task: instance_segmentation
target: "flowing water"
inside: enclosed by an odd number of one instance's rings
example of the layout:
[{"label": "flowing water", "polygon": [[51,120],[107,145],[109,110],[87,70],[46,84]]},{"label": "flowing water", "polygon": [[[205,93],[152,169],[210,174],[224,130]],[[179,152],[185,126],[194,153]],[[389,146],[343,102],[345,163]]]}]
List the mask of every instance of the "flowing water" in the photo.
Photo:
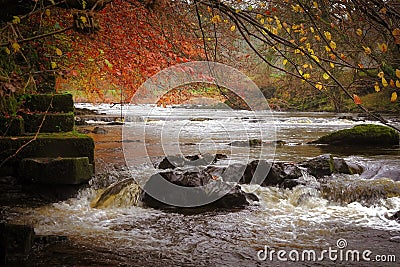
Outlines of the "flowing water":
[{"label": "flowing water", "polygon": [[[400,196],[371,193],[371,197],[365,196],[366,192],[388,190],[399,191],[400,185],[392,180],[400,180],[400,149],[349,148],[327,151],[322,147],[306,144],[327,133],[367,122],[338,119],[339,114],[323,113],[294,113],[276,112],[272,114],[259,112],[205,109],[198,107],[159,108],[143,105],[123,107],[126,122],[124,126],[101,126],[108,130],[107,135],[92,135],[96,141],[97,175],[91,182],[91,186],[81,191],[77,197],[61,202],[37,208],[14,207],[8,220],[33,224],[37,234],[66,235],[75,247],[86,252],[84,261],[63,258],[64,263],[103,265],[123,265],[168,266],[177,265],[200,266],[231,266],[286,265],[291,263],[260,261],[256,254],[267,246],[274,249],[321,250],[332,247],[337,249],[336,240],[345,238],[352,249],[369,249],[376,253],[396,254],[399,262],[398,243],[394,242],[400,233],[400,224],[386,218],[400,208]],[[169,213],[134,205],[128,199],[134,197],[135,192],[119,205],[100,209],[89,207],[98,189],[131,176],[139,180],[147,178],[156,171],[152,165],[167,155],[180,154],[191,155],[202,153],[223,153],[228,155],[228,159],[217,162],[221,165],[244,163],[257,158],[280,161],[299,162],[326,153],[331,153],[363,167],[365,171],[362,175],[335,175],[323,191],[315,177],[304,175],[307,186],[299,186],[291,190],[273,187],[243,186],[244,190],[254,192],[260,199],[260,203],[254,203],[242,211],[230,212],[209,212],[198,214]],[[118,116],[120,112],[119,106],[80,104],[76,106],[99,110],[109,116]],[[258,138],[267,142],[262,148],[232,147],[230,142]],[[53,254],[40,257],[39,262],[52,263],[48,258],[57,257]],[[275,147],[272,143],[277,140],[283,140],[287,144]],[[123,144],[128,167],[124,167]],[[335,264],[325,260],[323,265]]]}]

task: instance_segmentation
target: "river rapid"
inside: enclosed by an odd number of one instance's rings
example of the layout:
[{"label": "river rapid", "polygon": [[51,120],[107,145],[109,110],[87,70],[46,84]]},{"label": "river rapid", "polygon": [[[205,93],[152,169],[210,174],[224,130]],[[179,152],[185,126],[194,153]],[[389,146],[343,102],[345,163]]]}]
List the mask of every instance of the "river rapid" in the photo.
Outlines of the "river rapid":
[{"label": "river rapid", "polygon": [[[89,121],[96,125],[84,126],[91,129],[95,126],[103,127],[108,133],[103,135],[90,133],[96,143],[96,175],[88,187],[80,191],[77,197],[61,202],[35,208],[11,207],[8,221],[16,223],[28,223],[33,225],[37,234],[68,236],[68,242],[48,247],[37,253],[32,260],[33,264],[124,266],[228,266],[344,265],[365,266],[366,262],[339,260],[334,261],[326,256],[322,260],[286,261],[277,258],[277,254],[264,258],[266,250],[285,250],[286,260],[290,251],[314,250],[319,256],[322,250],[334,249],[344,252],[348,249],[363,251],[371,250],[373,255],[395,255],[400,262],[399,246],[400,224],[386,218],[400,209],[400,197],[368,200],[360,196],[353,202],[329,200],[321,195],[318,181],[313,177],[306,175],[301,178],[307,181],[306,186],[298,186],[291,190],[273,187],[241,186],[245,191],[253,192],[261,199],[243,210],[231,212],[226,211],[191,214],[170,213],[143,207],[139,204],[99,209],[90,208],[90,204],[99,189],[132,176],[136,179],[144,179],[158,170],[152,166],[166,155],[187,155],[224,153],[229,157],[217,163],[224,166],[235,163],[245,163],[254,159],[264,159],[289,162],[300,162],[328,152],[363,167],[365,171],[360,175],[335,175],[330,184],[332,191],[350,195],[382,185],[400,186],[392,180],[400,181],[400,149],[352,148],[338,148],[332,149],[306,144],[327,133],[359,124],[376,122],[339,119],[342,114],[325,113],[261,112],[206,109],[202,107],[184,106],[161,108],[151,105],[123,106],[122,113],[125,118],[125,124],[111,126],[97,120]],[[79,108],[86,108],[96,110],[105,117],[120,116],[120,106],[81,104],[75,104]],[[228,143],[255,138],[266,140],[267,146],[254,148],[232,147]],[[368,266],[394,266],[394,263],[368,262]],[[277,140],[284,140],[284,145],[267,145]],[[346,240],[347,247],[337,243],[339,239]]]}]

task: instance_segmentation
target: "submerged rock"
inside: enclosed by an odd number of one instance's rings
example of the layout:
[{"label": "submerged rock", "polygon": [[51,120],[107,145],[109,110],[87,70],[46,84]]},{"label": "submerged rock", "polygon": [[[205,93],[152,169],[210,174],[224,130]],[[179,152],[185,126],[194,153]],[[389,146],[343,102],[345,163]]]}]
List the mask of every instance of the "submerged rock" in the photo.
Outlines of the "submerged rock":
[{"label": "submerged rock", "polygon": [[370,124],[365,124],[352,127],[354,128],[348,129],[340,130],[324,136],[315,141],[310,143],[317,144],[339,145],[356,146],[392,146],[399,145],[399,133],[395,131],[395,130],[385,126]]},{"label": "submerged rock", "polygon": [[328,200],[342,204],[348,204],[354,202],[358,202],[365,205],[371,205],[376,204],[379,200],[390,197],[396,197],[400,196],[400,182],[396,182],[391,179],[383,179],[366,180],[362,179],[344,179],[330,180],[321,184],[320,193],[321,191],[321,196]]}]

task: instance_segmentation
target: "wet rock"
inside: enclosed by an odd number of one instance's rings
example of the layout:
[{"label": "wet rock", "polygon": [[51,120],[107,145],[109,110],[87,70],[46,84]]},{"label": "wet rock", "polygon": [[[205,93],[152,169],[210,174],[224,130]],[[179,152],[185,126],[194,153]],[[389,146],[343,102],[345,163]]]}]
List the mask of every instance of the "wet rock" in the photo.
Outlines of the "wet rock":
[{"label": "wet rock", "polygon": [[81,117],[75,116],[75,125],[78,126],[85,126],[89,124],[83,119]]},{"label": "wet rock", "polygon": [[[206,210],[219,209],[234,209],[243,208],[249,204],[248,199],[254,201],[259,200],[255,195],[243,192],[238,185],[233,186],[221,180],[217,180],[210,174],[204,170],[197,172],[192,172],[176,171],[156,174],[151,176],[144,187],[145,192],[142,200],[144,204],[152,208],[163,209],[185,208]],[[176,187],[178,184],[179,188]]]},{"label": "wet rock", "polygon": [[194,118],[190,119],[190,121],[199,122],[213,120],[210,118]]},{"label": "wet rock", "polygon": [[205,154],[203,155],[189,155],[182,157],[184,156],[168,156],[163,159],[158,165],[159,170],[160,169],[170,169],[181,168],[187,166],[206,166],[217,162],[218,160],[227,158],[227,156],[223,154],[214,154],[216,155],[209,154]]},{"label": "wet rock", "polygon": [[350,162],[346,162],[351,172],[351,174],[362,174],[364,170],[363,167],[355,163]]},{"label": "wet rock", "polygon": [[[317,178],[323,178],[324,176],[328,176],[332,174],[334,172],[335,168],[335,163],[333,157],[329,154],[324,154],[326,155],[321,155],[315,158],[299,163],[299,166],[306,168],[308,173],[312,175]],[[339,160],[338,163],[339,165]]]},{"label": "wet rock", "polygon": [[[285,180],[289,180],[296,179],[302,176],[301,170],[294,164],[281,162],[272,163],[265,161],[261,160],[257,160],[249,163],[246,167],[243,174],[242,178],[240,179],[240,183],[249,184],[259,184],[262,186],[274,186],[281,185]],[[288,181],[285,185],[289,185]],[[294,182],[291,183],[294,184]]]},{"label": "wet rock", "polygon": [[339,145],[350,146],[392,146],[399,145],[399,133],[395,131],[395,130],[385,126],[368,124],[354,126],[353,128],[349,129],[340,130],[324,136],[315,141],[310,143],[317,144]]},{"label": "wet rock", "polygon": [[106,134],[109,132],[105,129],[97,126],[93,129],[92,133],[97,134]]},{"label": "wet rock", "polygon": [[400,223],[400,210],[398,211],[394,214],[392,216],[388,217],[388,219],[393,220],[394,220]]},{"label": "wet rock", "polygon": [[253,147],[260,146],[262,144],[262,140],[258,139],[249,139],[251,140],[241,141],[234,141],[229,144],[230,146],[245,147]]},{"label": "wet rock", "polygon": [[334,163],[334,172],[338,173],[347,174],[353,174],[353,169],[349,167],[349,166],[345,160],[341,158],[335,158],[333,159]]},{"label": "wet rock", "polygon": [[123,208],[128,207],[137,206],[138,203],[142,194],[142,190],[133,178],[129,178],[115,183],[109,186],[104,190],[100,190],[95,198],[91,202],[90,206],[93,208]]}]

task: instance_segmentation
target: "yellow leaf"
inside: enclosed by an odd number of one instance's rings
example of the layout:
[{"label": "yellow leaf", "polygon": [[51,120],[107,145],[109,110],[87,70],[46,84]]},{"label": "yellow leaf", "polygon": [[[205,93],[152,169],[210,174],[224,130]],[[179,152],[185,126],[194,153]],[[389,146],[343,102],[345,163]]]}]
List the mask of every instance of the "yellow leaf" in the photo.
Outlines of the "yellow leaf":
[{"label": "yellow leaf", "polygon": [[294,53],[296,54],[300,54],[301,53],[300,49],[295,49]]},{"label": "yellow leaf", "polygon": [[318,57],[314,55],[311,55],[311,59],[312,58],[317,62],[319,63],[320,61]]},{"label": "yellow leaf", "polygon": [[12,47],[14,51],[15,52],[19,52],[20,50],[20,45],[18,43],[14,43],[13,42]]},{"label": "yellow leaf", "polygon": [[331,68],[335,68],[335,64],[331,62],[330,64]]},{"label": "yellow leaf", "polygon": [[307,39],[307,37],[302,37],[299,41],[301,42],[305,42]]},{"label": "yellow leaf", "polygon": [[260,21],[261,24],[264,24],[265,23],[265,19],[263,18],[261,18]]},{"label": "yellow leaf", "polygon": [[384,72],[382,71],[380,71],[377,76],[380,78],[383,78],[384,76]]},{"label": "yellow leaf", "polygon": [[85,16],[81,16],[80,19],[82,22],[82,23],[86,24],[87,22],[87,20]]},{"label": "yellow leaf", "polygon": [[331,49],[334,50],[335,50],[337,46],[336,47],[336,43],[333,41],[331,41],[330,44]]},{"label": "yellow leaf", "polygon": [[395,83],[393,79],[390,80],[390,85],[391,87],[395,87]]},{"label": "yellow leaf", "polygon": [[45,12],[45,13],[49,18],[51,14],[50,9],[46,9]]},{"label": "yellow leaf", "polygon": [[400,81],[398,80],[396,80],[396,87],[400,88]]},{"label": "yellow leaf", "polygon": [[51,62],[51,68],[53,69],[57,68],[57,63],[55,62]]},{"label": "yellow leaf", "polygon": [[392,33],[393,37],[395,38],[395,42],[396,44],[400,44],[400,29],[398,28],[397,28],[393,30]]},{"label": "yellow leaf", "polygon": [[312,27],[310,27],[311,34],[312,33],[316,32],[314,31],[316,30]]},{"label": "yellow leaf", "polygon": [[318,82],[315,86],[318,90],[322,90],[323,88],[323,86],[321,82]]},{"label": "yellow leaf", "polygon": [[303,67],[305,69],[309,67],[309,65],[308,64],[304,64]]},{"label": "yellow leaf", "polygon": [[331,33],[327,31],[325,31],[324,34],[327,40],[331,40],[332,36],[331,38]]},{"label": "yellow leaf", "polygon": [[388,49],[388,47],[386,43],[381,43],[383,44],[378,44],[379,49],[384,53],[386,53]]},{"label": "yellow leaf", "polygon": [[319,7],[317,2],[314,1],[313,3],[313,7],[317,9],[319,8],[317,7]]},{"label": "yellow leaf", "polygon": [[283,65],[286,65],[288,61],[289,60],[285,59],[283,61]]},{"label": "yellow leaf", "polygon": [[356,31],[356,33],[358,36],[362,36],[363,34],[363,33],[362,29],[358,28]]},{"label": "yellow leaf", "polygon": [[398,97],[396,92],[393,92],[391,96],[391,102],[395,102],[396,101]]},{"label": "yellow leaf", "polygon": [[329,75],[328,73],[324,73],[323,76],[324,79],[327,80],[331,77]]},{"label": "yellow leaf", "polygon": [[400,79],[400,70],[398,69],[396,69],[396,77]]},{"label": "yellow leaf", "polygon": [[387,80],[383,77],[382,78],[382,85],[385,87],[389,86],[388,85],[388,84]]},{"label": "yellow leaf", "polygon": [[263,18],[263,15],[262,14],[258,14],[257,13],[256,18],[259,19]]},{"label": "yellow leaf", "polygon": [[232,25],[230,29],[233,33],[234,30],[235,32],[236,26],[234,25],[233,26]]},{"label": "yellow leaf", "polygon": [[313,37],[317,40],[315,41],[320,41],[321,40],[320,36],[316,35]]},{"label": "yellow leaf", "polygon": [[19,24],[20,22],[20,18],[17,16],[13,16],[13,18],[12,23],[15,24]]},{"label": "yellow leaf", "polygon": [[303,75],[304,79],[309,79],[310,78],[310,74],[308,73],[307,73]]},{"label": "yellow leaf", "polygon": [[248,8],[249,11],[252,11],[253,9],[252,5],[251,7],[250,5]]},{"label": "yellow leaf", "polygon": [[56,48],[56,53],[59,57],[60,56],[62,55],[62,51],[58,48]]},{"label": "yellow leaf", "polygon": [[378,82],[376,82],[374,88],[376,92],[380,92],[381,90],[379,86]]},{"label": "yellow leaf", "polygon": [[368,55],[372,53],[371,48],[363,46],[365,53]]},{"label": "yellow leaf", "polygon": [[303,71],[301,69],[297,71],[300,73],[298,74],[303,75]]},{"label": "yellow leaf", "polygon": [[332,51],[331,50],[331,48],[327,46],[325,46],[325,50],[328,52]]},{"label": "yellow leaf", "polygon": [[9,48],[7,47],[6,46],[5,51],[7,54],[11,54],[11,52]]},{"label": "yellow leaf", "polygon": [[221,19],[219,15],[218,14],[214,16],[211,20],[212,22],[216,24],[217,23],[221,22]]}]

